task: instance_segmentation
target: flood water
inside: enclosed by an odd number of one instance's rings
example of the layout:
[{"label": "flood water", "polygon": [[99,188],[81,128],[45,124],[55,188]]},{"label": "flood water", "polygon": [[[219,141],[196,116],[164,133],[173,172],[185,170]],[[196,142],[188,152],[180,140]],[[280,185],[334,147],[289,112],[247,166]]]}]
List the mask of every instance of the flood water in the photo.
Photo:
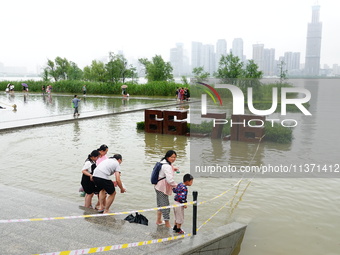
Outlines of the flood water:
[{"label": "flood water", "polygon": [[[182,172],[174,177],[179,183],[183,174],[190,171],[190,146],[193,141],[201,143],[205,157],[220,159],[222,154],[227,156],[228,163],[237,165],[291,163],[302,164],[339,164],[339,137],[337,132],[340,121],[338,111],[340,107],[340,80],[289,80],[296,86],[303,87],[311,91],[312,96],[309,109],[313,116],[309,118],[298,113],[291,116],[299,121],[299,125],[293,130],[294,138],[291,144],[280,144],[265,142],[260,144],[212,140],[208,138],[198,138],[144,133],[136,130],[136,122],[144,121],[144,112],[140,111],[101,118],[82,120],[60,125],[53,125],[0,133],[0,153],[3,164],[0,165],[1,184],[10,186],[72,201],[79,205],[83,204],[83,198],[79,196],[78,190],[80,185],[81,168],[87,155],[102,144],[109,145],[109,155],[119,153],[123,155],[122,172],[122,179],[128,190],[125,194],[117,194],[112,210],[117,212],[135,209],[143,209],[155,207],[155,194],[149,180],[152,167],[169,149],[174,149],[178,155],[176,163]],[[287,254],[323,254],[332,255],[339,254],[340,247],[339,234],[340,222],[339,218],[340,208],[340,179],[333,173],[332,178],[307,174],[298,178],[245,178],[238,187],[233,187],[240,178],[220,178],[196,177],[190,191],[197,190],[199,194],[199,201],[208,201],[198,208],[198,227],[223,206],[227,205],[201,229],[212,232],[216,227],[235,221],[248,224],[247,230],[241,246],[240,255]],[[8,109],[0,111],[1,121],[38,117],[37,109],[42,107],[43,114],[72,114],[69,97],[62,103],[64,97],[52,97],[53,107],[42,99],[41,95],[29,95],[27,102],[19,92],[13,101],[7,101],[7,95],[0,95],[0,102],[8,104],[14,103],[18,104],[18,111],[14,113]],[[97,111],[106,110],[112,107],[124,107],[121,97],[115,102],[110,99],[98,99],[87,96],[85,105],[82,101],[80,111]],[[186,211],[186,220],[183,228],[189,232],[191,228],[191,206]],[[136,103],[131,97],[124,106],[130,107],[135,103],[148,105],[146,98]],[[231,188],[231,190],[223,196],[212,201],[208,200]],[[196,111],[199,105],[190,103],[188,111]],[[144,214],[153,222],[154,212]],[[18,218],[14,215],[9,216],[0,214],[2,218]],[[183,109],[179,106],[170,109]]]}]

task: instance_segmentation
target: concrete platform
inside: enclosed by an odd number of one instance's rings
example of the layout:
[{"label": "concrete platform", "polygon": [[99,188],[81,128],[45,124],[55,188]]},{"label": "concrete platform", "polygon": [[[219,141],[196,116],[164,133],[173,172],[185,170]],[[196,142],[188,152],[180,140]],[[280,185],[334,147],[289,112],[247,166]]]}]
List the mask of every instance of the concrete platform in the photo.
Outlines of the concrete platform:
[{"label": "concrete platform", "polygon": [[[94,248],[165,238],[178,235],[164,226],[158,226],[154,224],[156,218],[149,218],[149,226],[131,223],[124,220],[125,215],[53,220],[42,221],[42,220],[22,222],[1,222],[5,220],[51,218],[66,216],[74,216],[94,214],[95,210],[84,208],[71,202],[3,185],[0,185],[0,201],[3,201],[0,216],[0,248],[1,254],[8,255],[42,254],[47,253],[78,250],[77,254],[81,254],[81,249]],[[141,246],[108,251],[98,254],[231,254],[242,238],[244,234],[246,226],[238,223],[233,223],[209,233],[202,231],[198,232],[196,236],[186,237],[182,239],[169,241]],[[215,252],[219,248],[223,251]]]},{"label": "concrete platform", "polygon": [[175,101],[163,101],[165,102],[150,103],[147,107],[143,106],[139,107],[138,106],[132,109],[124,110],[120,109],[115,111],[104,110],[102,111],[88,112],[80,113],[80,116],[74,117],[73,114],[66,114],[54,116],[48,116],[36,118],[24,119],[20,119],[8,121],[0,121],[0,131],[6,131],[18,129],[24,129],[30,127],[34,127],[55,124],[59,124],[81,120],[93,118],[105,117],[117,114],[121,114],[155,108],[166,107],[174,107],[179,105],[183,106],[190,103],[194,103],[195,101],[186,102],[181,104]]},{"label": "concrete platform", "polygon": [[[29,254],[46,253],[114,245],[167,237],[173,235],[172,231],[168,230],[163,226],[158,227],[154,223],[148,226],[130,223],[124,220],[126,215],[119,216],[109,216],[88,218],[42,221],[38,221],[7,223],[0,223],[0,248],[1,254]],[[97,212],[91,209],[83,210],[79,205],[47,196],[2,185],[0,185],[0,200],[3,201],[3,208],[1,209],[0,220],[66,216],[74,216],[90,214],[94,214]],[[156,249],[157,245],[164,246],[170,243],[165,244],[153,244],[141,247],[129,248],[113,251],[105,252],[105,254],[146,254]]]}]

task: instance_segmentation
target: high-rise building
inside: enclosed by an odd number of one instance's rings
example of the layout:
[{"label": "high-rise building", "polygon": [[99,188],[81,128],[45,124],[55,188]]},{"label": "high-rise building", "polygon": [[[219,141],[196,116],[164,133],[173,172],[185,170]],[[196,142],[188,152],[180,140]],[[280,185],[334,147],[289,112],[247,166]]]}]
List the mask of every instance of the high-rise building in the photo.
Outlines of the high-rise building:
[{"label": "high-rise building", "polygon": [[176,48],[174,48],[170,49],[170,62],[173,68],[173,73],[174,77],[179,77],[184,74],[184,53],[183,44],[181,43],[176,43]]},{"label": "high-rise building", "polygon": [[292,59],[292,72],[290,73],[294,74],[298,73],[300,70],[300,52],[293,52]]},{"label": "high-rise building", "polygon": [[203,55],[202,48],[203,46],[201,42],[192,42],[191,53],[191,65],[192,69],[203,66],[202,55]]},{"label": "high-rise building", "polygon": [[252,58],[257,65],[258,65],[258,69],[259,71],[263,71],[264,69],[264,44],[253,44],[253,58]]},{"label": "high-rise building", "polygon": [[263,75],[266,76],[273,76],[276,74],[275,57],[275,49],[273,48],[269,49],[264,49],[264,56],[263,71]]},{"label": "high-rise building", "polygon": [[298,52],[285,52],[284,55],[285,69],[286,70],[288,75],[294,75],[299,74],[300,64],[300,53]]},{"label": "high-rise building", "polygon": [[188,50],[186,49],[184,49],[183,56],[183,67],[182,74],[185,75],[190,75],[192,74],[192,70],[191,70],[189,57]]},{"label": "high-rise building", "polygon": [[286,68],[288,75],[289,73],[292,69],[292,57],[293,53],[291,52],[285,52],[284,55],[284,61],[286,65]]},{"label": "high-rise building", "polygon": [[337,64],[333,64],[333,69],[332,67],[333,71],[333,73],[332,71],[333,75],[340,75],[340,66]]},{"label": "high-rise building", "polygon": [[322,38],[322,24],[319,20],[320,11],[320,7],[321,6],[317,5],[312,7],[312,19],[311,23],[308,23],[307,38],[306,47],[305,68],[304,72],[306,75],[315,76],[319,75],[320,67],[321,40]]},{"label": "high-rise building", "polygon": [[204,71],[209,72],[212,76],[215,70],[215,54],[214,45],[212,45],[206,44],[208,45],[203,45],[202,49],[203,54],[202,59],[203,67]]},{"label": "high-rise building", "polygon": [[243,39],[241,38],[235,38],[232,43],[232,54],[235,56],[239,57],[240,61],[242,62],[244,61],[243,50]]},{"label": "high-rise building", "polygon": [[219,65],[219,61],[220,61],[222,55],[226,56],[227,54],[227,43],[225,39],[219,39],[216,44],[216,53],[215,58],[216,56],[215,66],[215,70],[213,71],[216,71]]}]

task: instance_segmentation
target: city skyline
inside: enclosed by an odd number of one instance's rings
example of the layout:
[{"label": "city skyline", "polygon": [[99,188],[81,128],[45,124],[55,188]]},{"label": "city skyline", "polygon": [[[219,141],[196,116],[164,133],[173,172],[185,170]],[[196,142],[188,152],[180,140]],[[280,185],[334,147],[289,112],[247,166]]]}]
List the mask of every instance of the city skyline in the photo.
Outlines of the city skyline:
[{"label": "city skyline", "polygon": [[[242,38],[244,43],[244,54],[248,59],[252,59],[252,48],[254,44],[264,44],[264,48],[276,48],[275,58],[283,56],[285,52],[301,52],[301,63],[305,62],[307,26],[311,19],[311,11],[316,2],[311,0],[301,1],[294,1],[290,0],[277,2],[260,0],[255,2],[249,0],[245,1],[232,2],[216,0],[211,1],[211,5],[206,5],[201,1],[186,1],[182,2],[177,0],[161,4],[157,1],[146,0],[142,3],[134,0],[118,3],[102,0],[94,5],[89,1],[54,1],[50,2],[38,0],[27,1],[19,0],[3,0],[0,5],[4,13],[0,17],[0,21],[3,27],[2,40],[0,50],[0,62],[7,66],[26,66],[29,71],[35,71],[37,65],[43,66],[49,59],[53,60],[58,56],[65,58],[76,63],[82,68],[87,65],[91,65],[92,60],[107,57],[110,51],[117,53],[122,50],[127,59],[145,57],[150,58],[156,55],[161,55],[166,61],[170,61],[170,49],[175,47],[176,43],[182,43],[184,48],[190,51],[192,41],[196,41],[216,46],[216,42],[220,39],[226,40],[228,52],[232,46],[233,38]],[[317,3],[321,6],[320,13],[320,21],[323,25],[320,66],[326,65],[340,64],[340,51],[337,50],[340,40],[335,34],[340,23],[340,18],[337,12],[338,3],[330,0],[322,0]]]}]

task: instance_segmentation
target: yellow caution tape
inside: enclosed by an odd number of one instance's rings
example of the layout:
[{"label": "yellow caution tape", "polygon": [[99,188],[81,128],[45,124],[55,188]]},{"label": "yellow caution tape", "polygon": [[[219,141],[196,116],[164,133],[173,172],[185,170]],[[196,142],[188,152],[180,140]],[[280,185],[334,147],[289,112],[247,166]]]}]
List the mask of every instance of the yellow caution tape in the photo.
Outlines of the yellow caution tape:
[{"label": "yellow caution tape", "polygon": [[[171,208],[179,207],[187,205],[192,205],[197,203],[194,201],[193,202],[189,202],[180,204],[176,204],[172,205],[153,208],[140,210],[136,210],[123,212],[110,213],[102,214],[96,214],[82,215],[74,216],[52,217],[39,218],[23,219],[16,219],[0,220],[0,223],[12,223],[25,222],[44,221],[57,220],[74,219],[85,218],[100,217],[107,216],[120,215],[129,214],[137,212],[142,213],[140,212],[154,211]],[[229,189],[225,191],[211,199],[206,201],[199,202],[197,205],[201,205],[210,201],[212,201],[224,195],[241,182],[242,182],[242,179],[241,179]]]},{"label": "yellow caution tape", "polygon": [[87,254],[94,253],[113,250],[123,249],[127,248],[134,247],[142,246],[150,244],[160,243],[173,240],[181,239],[187,237],[192,236],[191,232],[190,234],[186,234],[175,236],[159,239],[155,239],[146,241],[142,241],[138,242],[121,244],[108,246],[98,247],[88,248],[76,250],[63,251],[47,253],[35,254],[33,255],[66,255]]}]

